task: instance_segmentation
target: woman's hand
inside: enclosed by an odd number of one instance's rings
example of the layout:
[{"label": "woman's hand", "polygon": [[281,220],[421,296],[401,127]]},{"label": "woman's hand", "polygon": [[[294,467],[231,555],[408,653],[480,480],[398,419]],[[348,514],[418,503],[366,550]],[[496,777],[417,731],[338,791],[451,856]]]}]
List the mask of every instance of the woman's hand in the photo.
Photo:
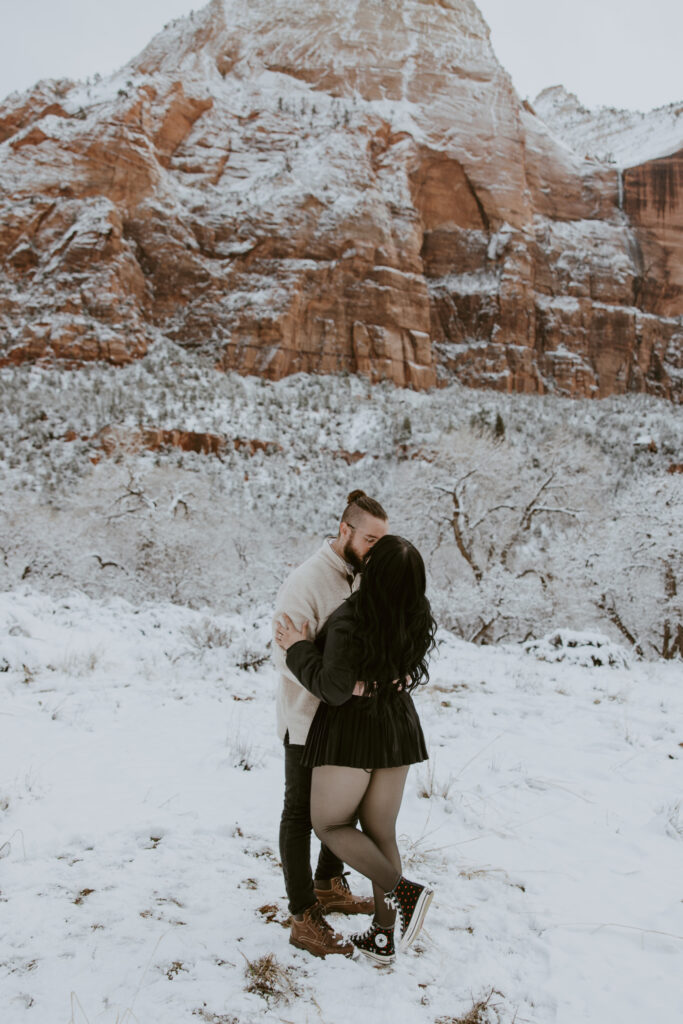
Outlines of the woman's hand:
[{"label": "woman's hand", "polygon": [[283,622],[277,621],[275,629],[275,639],[278,645],[285,651],[296,642],[308,639],[308,621],[303,621],[301,631],[296,629],[290,617],[285,613],[282,615]]}]

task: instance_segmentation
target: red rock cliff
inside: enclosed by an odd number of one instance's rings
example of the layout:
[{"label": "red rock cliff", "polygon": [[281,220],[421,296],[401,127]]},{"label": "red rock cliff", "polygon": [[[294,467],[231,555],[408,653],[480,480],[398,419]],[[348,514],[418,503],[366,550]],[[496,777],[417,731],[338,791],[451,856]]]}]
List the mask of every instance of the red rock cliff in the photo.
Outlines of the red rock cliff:
[{"label": "red rock cliff", "polygon": [[454,375],[473,386],[597,396],[630,390],[648,391],[681,400],[683,286],[681,248],[680,153],[621,172],[568,149],[519,98],[491,49],[487,27],[471,0],[362,0],[342,6],[334,0],[214,0],[203,11],[169,25],[122,72],[97,83],[46,82],[0,106],[0,361],[137,359],[160,333],[213,356],[218,366],[275,378],[294,372],[358,371],[422,389]]}]

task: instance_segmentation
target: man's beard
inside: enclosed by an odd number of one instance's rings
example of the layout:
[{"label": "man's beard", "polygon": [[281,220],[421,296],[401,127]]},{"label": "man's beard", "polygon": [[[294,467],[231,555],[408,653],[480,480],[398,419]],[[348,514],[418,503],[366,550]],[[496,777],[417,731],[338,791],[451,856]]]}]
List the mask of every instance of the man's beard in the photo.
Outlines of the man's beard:
[{"label": "man's beard", "polygon": [[342,554],[346,562],[353,567],[356,573],[360,573],[364,570],[365,561],[353,548],[350,539],[344,546]]}]

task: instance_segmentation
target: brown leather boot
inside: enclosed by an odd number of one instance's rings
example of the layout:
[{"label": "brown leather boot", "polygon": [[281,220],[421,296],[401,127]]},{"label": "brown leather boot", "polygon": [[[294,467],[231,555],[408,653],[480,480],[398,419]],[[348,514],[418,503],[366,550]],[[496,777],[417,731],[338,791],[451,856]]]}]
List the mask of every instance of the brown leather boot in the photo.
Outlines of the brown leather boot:
[{"label": "brown leather boot", "polygon": [[374,899],[357,896],[352,893],[344,875],[330,879],[330,889],[324,889],[314,888],[314,892],[325,913],[332,912],[337,912],[350,915],[355,914],[373,914],[375,909]]},{"label": "brown leather boot", "polygon": [[320,904],[315,903],[303,913],[303,919],[299,921],[292,917],[289,943],[314,955],[323,958],[329,954],[339,954],[350,957],[354,954],[354,945],[333,930],[325,919]]}]

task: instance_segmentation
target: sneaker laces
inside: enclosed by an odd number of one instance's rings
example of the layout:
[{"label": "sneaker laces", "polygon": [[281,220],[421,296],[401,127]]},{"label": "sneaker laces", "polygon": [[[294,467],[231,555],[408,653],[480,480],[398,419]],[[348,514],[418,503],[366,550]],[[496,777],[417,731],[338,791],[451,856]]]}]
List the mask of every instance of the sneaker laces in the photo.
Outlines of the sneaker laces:
[{"label": "sneaker laces", "polygon": [[401,931],[405,931],[405,921],[406,923],[404,908],[392,890],[390,893],[384,895],[384,901],[387,906],[397,912],[400,922]]},{"label": "sneaker laces", "polygon": [[385,930],[377,922],[373,921],[364,932],[353,933],[350,937],[350,941],[361,940],[366,940],[370,938],[379,930]]}]

